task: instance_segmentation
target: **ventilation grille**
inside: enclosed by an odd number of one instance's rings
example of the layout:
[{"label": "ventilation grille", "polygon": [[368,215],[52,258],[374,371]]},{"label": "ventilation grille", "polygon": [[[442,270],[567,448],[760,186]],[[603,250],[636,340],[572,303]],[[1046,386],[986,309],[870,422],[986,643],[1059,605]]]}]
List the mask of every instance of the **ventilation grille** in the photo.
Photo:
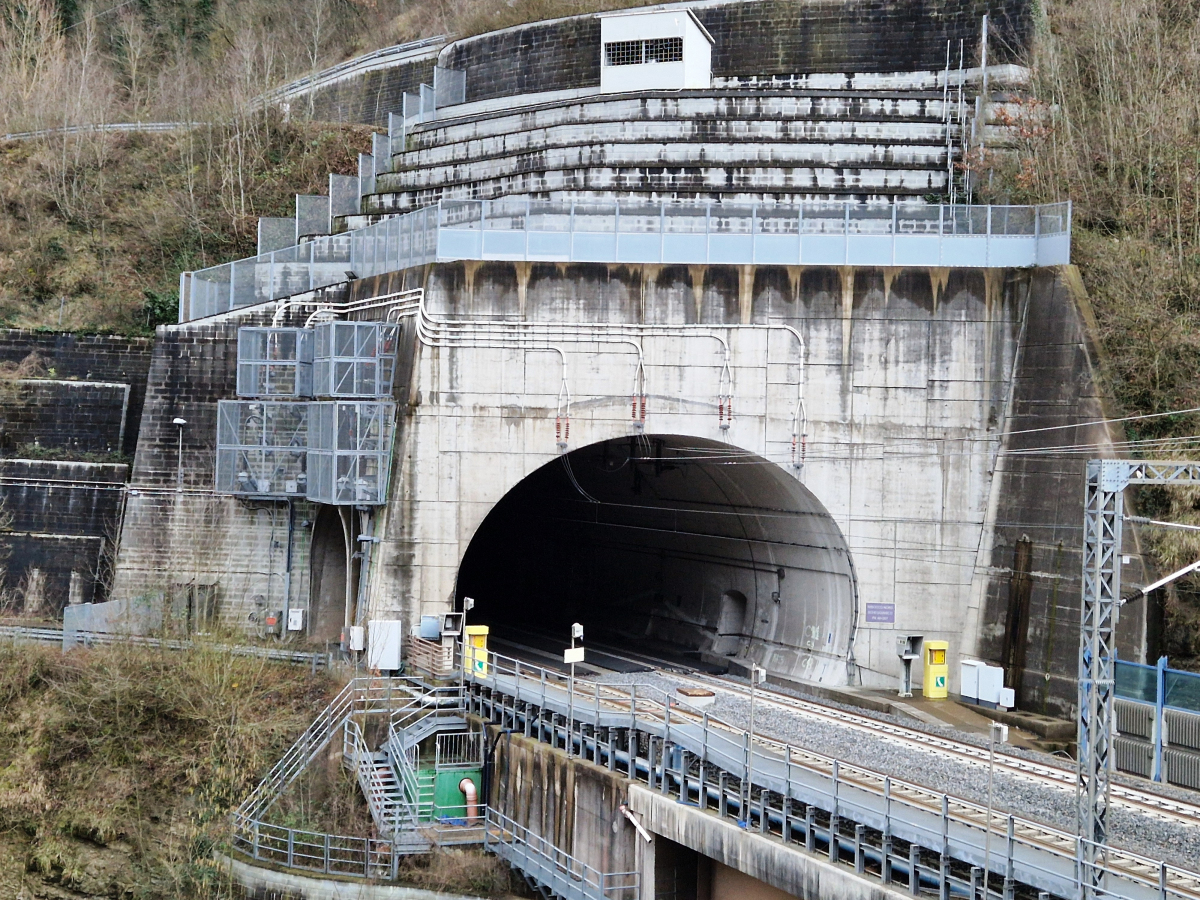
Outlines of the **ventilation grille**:
[{"label": "ventilation grille", "polygon": [[1169,748],[1164,751],[1165,774],[1168,781],[1172,784],[1195,789],[1200,789],[1200,754],[1187,750]]},{"label": "ventilation grille", "polygon": [[1166,734],[1168,743],[1174,746],[1200,750],[1200,715],[1181,711],[1168,709],[1165,713],[1167,729]]},{"label": "ventilation grille", "polygon": [[1148,739],[1152,738],[1155,707],[1144,704],[1125,701],[1118,699],[1115,705],[1117,729],[1121,735],[1142,737]]},{"label": "ventilation grille", "polygon": [[1116,764],[1119,771],[1146,777],[1151,776],[1153,755],[1153,746],[1149,743],[1126,737],[1117,737],[1114,741],[1114,748],[1116,752]]}]

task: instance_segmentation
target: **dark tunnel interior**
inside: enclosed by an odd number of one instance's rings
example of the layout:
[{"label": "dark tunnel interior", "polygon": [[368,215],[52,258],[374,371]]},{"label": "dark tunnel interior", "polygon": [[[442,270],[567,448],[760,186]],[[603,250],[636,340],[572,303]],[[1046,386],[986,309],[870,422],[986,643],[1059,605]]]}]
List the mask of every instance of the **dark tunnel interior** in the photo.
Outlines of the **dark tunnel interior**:
[{"label": "dark tunnel interior", "polygon": [[548,463],[521,481],[490,511],[473,538],[459,568],[456,604],[466,595],[476,599],[471,621],[511,634],[514,630],[568,637],[571,622],[582,622],[588,635],[665,644],[714,664],[733,658],[751,658],[769,668],[820,680],[825,670],[842,673],[855,617],[855,589],[852,565],[840,530],[816,497],[787,470],[745,450],[689,436],[639,435],[586,446]]}]

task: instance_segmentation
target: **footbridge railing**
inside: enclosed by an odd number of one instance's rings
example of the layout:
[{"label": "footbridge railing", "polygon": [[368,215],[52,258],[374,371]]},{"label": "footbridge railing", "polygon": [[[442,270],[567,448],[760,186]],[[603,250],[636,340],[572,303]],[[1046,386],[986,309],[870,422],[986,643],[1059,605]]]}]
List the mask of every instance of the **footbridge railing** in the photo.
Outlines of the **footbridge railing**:
[{"label": "footbridge railing", "polygon": [[639,894],[639,873],[633,872],[603,873],[577,859],[497,810],[487,810],[484,848],[499,856],[546,891],[565,900],[636,900]]},{"label": "footbridge railing", "polygon": [[449,200],[348,232],[316,238],[299,245],[180,275],[180,323],[267,301],[276,300],[346,281],[440,261],[487,260],[614,263],[910,266],[1006,268],[1067,264],[1070,260],[1071,203],[1067,202],[1037,206],[986,206],[913,203],[872,204],[849,201],[814,201],[802,204],[758,204],[547,201],[515,197],[487,201]]},{"label": "footbridge railing", "polygon": [[[852,862],[860,874],[871,860],[885,884],[898,874],[915,894],[922,888],[934,889],[943,900],[956,896],[977,897],[983,884],[987,894],[1011,900],[1019,888],[1071,899],[1080,896],[1084,845],[1078,836],[1020,816],[990,812],[982,805],[759,735],[751,741],[743,729],[678,704],[661,691],[641,686],[612,685],[577,679],[490,652],[467,669],[473,711],[527,736],[552,744],[648,784],[652,790],[737,819],[744,827],[800,843],[837,861]],[[1200,874],[1110,846],[1099,856],[1106,894],[1138,900],[1199,900]]]}]

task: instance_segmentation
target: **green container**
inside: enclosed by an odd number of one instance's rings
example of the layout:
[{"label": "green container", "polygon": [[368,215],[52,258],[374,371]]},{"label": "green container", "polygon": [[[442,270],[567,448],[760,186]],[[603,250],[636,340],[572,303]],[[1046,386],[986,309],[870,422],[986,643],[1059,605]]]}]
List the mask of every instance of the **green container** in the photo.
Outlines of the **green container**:
[{"label": "green container", "polygon": [[435,772],[432,768],[419,770],[418,777],[421,782],[433,778],[433,819],[464,819],[467,813],[465,796],[458,786],[463,778],[469,778],[475,785],[478,800],[483,802],[480,794],[481,780],[481,770],[477,768],[473,769],[458,769]]}]

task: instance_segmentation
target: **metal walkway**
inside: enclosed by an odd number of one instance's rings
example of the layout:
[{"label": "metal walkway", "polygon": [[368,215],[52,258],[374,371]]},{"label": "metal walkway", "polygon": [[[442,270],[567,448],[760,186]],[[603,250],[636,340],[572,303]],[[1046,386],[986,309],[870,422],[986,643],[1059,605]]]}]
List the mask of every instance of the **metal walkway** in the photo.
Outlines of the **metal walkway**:
[{"label": "metal walkway", "polygon": [[[738,819],[745,827],[828,854],[831,861],[851,862],[860,874],[870,865],[887,884],[898,874],[913,895],[930,888],[943,900],[956,896],[978,897],[988,866],[988,894],[1009,900],[1020,890],[1071,898],[1080,897],[1082,842],[1077,836],[1016,816],[989,812],[980,805],[759,736],[751,744],[745,731],[677,704],[660,691],[575,680],[572,692],[564,676],[488,652],[485,667],[478,658],[469,677],[471,711],[534,738],[564,748],[688,803]],[[1107,895],[1134,900],[1197,900],[1200,896],[1200,875],[1109,846],[1102,850],[1099,866]]]}]

